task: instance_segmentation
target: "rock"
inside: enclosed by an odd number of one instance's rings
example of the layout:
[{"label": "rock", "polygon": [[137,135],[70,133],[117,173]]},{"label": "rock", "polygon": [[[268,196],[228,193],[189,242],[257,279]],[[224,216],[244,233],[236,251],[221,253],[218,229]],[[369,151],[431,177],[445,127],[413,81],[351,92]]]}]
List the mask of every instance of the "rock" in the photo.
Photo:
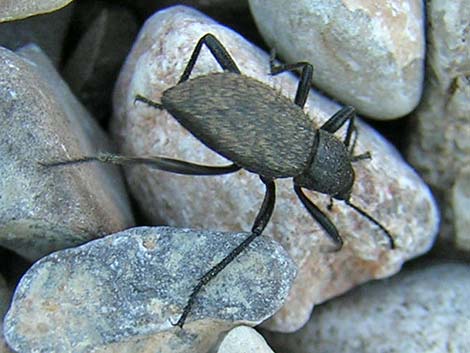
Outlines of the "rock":
[{"label": "rock", "polygon": [[361,1],[336,0],[327,2],[306,0],[296,1],[295,6],[287,6],[283,0],[274,1],[250,0],[249,4],[259,29],[269,46],[274,47],[287,62],[307,61],[313,63],[315,70],[313,77],[314,84],[340,101],[354,106],[359,112],[372,118],[383,120],[393,119],[407,114],[415,108],[421,96],[424,72],[425,45],[424,10],[421,0]]},{"label": "rock", "polygon": [[427,83],[422,101],[413,116],[413,132],[410,136],[410,144],[407,152],[409,161],[418,169],[425,179],[432,187],[442,206],[442,222],[438,250],[449,257],[456,250],[468,251],[468,245],[458,239],[468,238],[468,227],[463,232],[459,225],[466,222],[462,215],[462,211],[457,209],[456,195],[463,186],[461,181],[455,187],[462,169],[470,164],[470,82],[468,78],[468,69],[470,65],[470,49],[468,45],[470,41],[470,2],[460,0],[450,3],[446,1],[436,0],[428,2],[428,20],[430,24],[428,35]]},{"label": "rock", "polygon": [[274,353],[268,345],[264,339],[257,331],[252,328],[245,326],[238,326],[230,331],[225,337],[218,348],[217,353]]},{"label": "rock", "polygon": [[3,318],[10,304],[11,292],[7,285],[7,284],[2,275],[0,273],[0,349],[0,353],[10,353],[12,352],[7,345],[4,338],[3,334],[3,330],[1,330],[3,326]]},{"label": "rock", "polygon": [[[137,33],[137,23],[133,15],[123,7],[110,5],[101,9],[81,39],[67,63],[64,70],[64,78],[75,93],[98,120],[103,120],[110,115],[112,90],[120,68],[128,52]],[[86,12],[87,18],[90,12]],[[93,7],[97,5],[89,4]]]},{"label": "rock", "polygon": [[[355,154],[371,151],[373,159],[355,163],[356,182],[353,191],[352,200],[381,222],[396,239],[397,249],[390,251],[388,242],[382,231],[340,201],[336,202],[332,210],[328,211],[329,196],[307,191],[308,197],[320,207],[336,225],[346,244],[338,253],[323,252],[323,247],[332,245],[322,228],[311,218],[294,193],[291,180],[282,179],[277,181],[277,199],[275,211],[266,231],[283,245],[299,266],[299,274],[285,306],[268,324],[271,329],[289,331],[297,330],[307,321],[314,305],[340,294],[359,284],[374,278],[386,277],[397,272],[404,261],[426,252],[432,245],[438,226],[438,212],[429,189],[399,155],[395,149],[362,121],[357,121],[358,137]],[[140,156],[159,155],[210,165],[227,165],[226,160],[210,150],[184,129],[166,112],[150,108],[134,100],[137,93],[159,103],[162,92],[177,83],[199,38],[206,33],[213,33],[226,47],[243,73],[273,86],[277,91],[293,99],[298,81],[288,73],[270,77],[268,55],[225,27],[217,24],[197,11],[179,6],[159,12],[146,22],[121,72],[114,94],[114,120],[112,125],[116,141],[122,141],[121,150],[123,154]],[[138,165],[125,169],[128,183],[135,198],[152,221],[178,226],[235,231],[250,230],[263,198],[264,188],[257,175],[245,171],[218,177],[179,176]],[[313,91],[308,99],[306,110],[316,126],[320,126],[339,109],[338,105]],[[203,48],[192,77],[221,70],[207,49]],[[337,135],[344,136],[344,127]]]},{"label": "rock", "polygon": [[[0,45],[14,51],[28,44],[33,43],[37,44],[48,56],[54,64],[55,67],[59,67],[61,63],[64,46],[65,38],[68,31],[72,16],[74,5],[70,5],[65,8],[50,14],[43,15],[9,23],[2,23],[0,33]],[[0,16],[4,13],[0,10]]]},{"label": "rock", "polygon": [[183,329],[171,325],[178,319],[198,278],[224,257],[249,234],[245,233],[227,233],[199,231],[166,227],[141,227],[131,229],[96,240],[76,248],[59,251],[39,260],[22,279],[14,295],[12,306],[6,316],[4,330],[8,343],[17,351],[68,352],[143,352],[207,352],[222,333],[238,325],[256,325],[270,316],[282,305],[295,275],[295,265],[281,246],[269,238],[262,236],[255,241],[200,292]]},{"label": "rock", "polygon": [[111,149],[106,137],[86,111],[74,97],[43,54],[37,47],[29,47],[21,51],[24,58],[8,50],[0,48],[0,225],[0,244],[30,260],[36,259],[52,251],[80,244],[88,240],[132,226],[133,220],[121,176],[115,168],[93,165],[66,167],[44,167],[38,163],[93,153],[98,150]]},{"label": "rock", "polygon": [[468,165],[462,168],[456,179],[455,183],[452,190],[452,207],[454,211],[455,225],[455,243],[458,249],[470,252],[470,215],[468,211],[470,208],[470,168]]},{"label": "rock", "polygon": [[23,0],[7,0],[0,3],[0,22],[16,20],[39,14],[41,14],[57,10],[69,4],[72,0],[47,0],[43,1]]},{"label": "rock", "polygon": [[466,352],[470,346],[470,303],[467,298],[470,287],[470,266],[466,264],[439,263],[404,272],[389,280],[365,285],[343,296],[317,308],[308,324],[295,334],[272,334],[265,331],[265,337],[276,352],[316,353],[331,353],[335,352],[352,353],[398,352],[405,353],[424,352],[431,353],[454,352]]}]

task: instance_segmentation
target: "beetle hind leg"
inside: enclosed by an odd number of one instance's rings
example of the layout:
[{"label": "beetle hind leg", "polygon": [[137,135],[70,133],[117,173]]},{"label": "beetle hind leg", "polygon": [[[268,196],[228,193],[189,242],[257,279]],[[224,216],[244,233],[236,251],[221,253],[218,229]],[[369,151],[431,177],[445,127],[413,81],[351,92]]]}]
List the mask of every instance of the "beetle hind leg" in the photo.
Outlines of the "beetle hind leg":
[{"label": "beetle hind leg", "polygon": [[190,75],[199,56],[202,46],[205,45],[210,51],[216,60],[223,69],[232,73],[241,74],[241,73],[236,64],[226,49],[218,39],[211,33],[208,33],[200,39],[196,45],[195,49],[193,51],[184,71],[179,80],[178,83],[188,80]]}]

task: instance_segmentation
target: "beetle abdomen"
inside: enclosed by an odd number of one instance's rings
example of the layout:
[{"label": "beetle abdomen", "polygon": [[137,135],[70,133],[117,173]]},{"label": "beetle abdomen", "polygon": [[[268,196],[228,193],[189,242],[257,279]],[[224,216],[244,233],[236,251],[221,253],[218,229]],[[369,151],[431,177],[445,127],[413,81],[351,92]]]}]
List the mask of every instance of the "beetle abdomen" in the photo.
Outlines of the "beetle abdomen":
[{"label": "beetle abdomen", "polygon": [[210,148],[245,169],[269,177],[291,177],[299,174],[305,169],[314,137],[315,131],[313,124],[299,107],[267,85],[246,76],[226,72],[224,73],[215,73],[197,77],[179,84],[165,91],[162,97],[162,103],[165,109],[190,132]]}]

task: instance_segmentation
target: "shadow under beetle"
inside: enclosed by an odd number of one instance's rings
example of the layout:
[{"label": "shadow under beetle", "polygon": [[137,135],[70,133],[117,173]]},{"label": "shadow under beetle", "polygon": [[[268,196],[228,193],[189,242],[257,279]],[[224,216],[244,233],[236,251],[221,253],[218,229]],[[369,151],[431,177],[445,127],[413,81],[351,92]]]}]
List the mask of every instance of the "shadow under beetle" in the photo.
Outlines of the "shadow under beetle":
[{"label": "shadow under beetle", "polygon": [[[370,157],[370,153],[354,156],[351,141],[354,128],[355,111],[352,107],[346,106],[335,114],[319,128],[315,129],[311,121],[303,110],[310,88],[313,69],[312,65],[304,62],[274,66],[274,52],[270,60],[271,75],[302,68],[294,103],[267,85],[242,74],[228,52],[215,36],[206,33],[198,42],[183,73],[175,86],[164,91],[160,103],[154,102],[138,94],[134,99],[157,109],[165,109],[184,127],[208,147],[234,163],[226,166],[205,166],[174,159],[158,157],[130,157],[105,154],[73,160],[53,162],[47,165],[58,165],[94,161],[119,164],[143,163],[164,171],[189,175],[219,175],[235,172],[243,168],[259,175],[266,189],[264,198],[249,236],[220,262],[202,276],[192,291],[179,319],[174,325],[183,326],[199,291],[263,232],[273,212],[275,201],[275,179],[292,177],[295,192],[309,213],[322,227],[334,243],[336,252],[342,247],[343,241],[335,226],[323,212],[309,200],[302,190],[304,188],[329,195],[331,199],[341,200],[379,227],[388,238],[391,249],[395,248],[394,240],[388,230],[362,209],[350,202],[351,191],[355,179],[352,162]],[[223,73],[211,73],[189,79],[203,44],[207,47],[223,69]],[[348,121],[345,139],[341,141],[333,134]]]}]

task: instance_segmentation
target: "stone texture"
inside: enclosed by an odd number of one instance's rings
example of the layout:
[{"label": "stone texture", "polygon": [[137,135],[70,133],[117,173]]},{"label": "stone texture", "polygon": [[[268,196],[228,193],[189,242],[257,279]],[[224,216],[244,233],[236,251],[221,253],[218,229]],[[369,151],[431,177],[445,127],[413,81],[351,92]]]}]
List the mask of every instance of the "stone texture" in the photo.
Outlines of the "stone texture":
[{"label": "stone texture", "polygon": [[265,331],[265,336],[276,352],[317,353],[334,353],[338,352],[349,353],[363,353],[392,352],[409,353],[422,352],[433,353],[456,352],[467,352],[470,345],[470,304],[468,297],[470,286],[470,268],[468,264],[445,263],[435,264],[425,263],[422,267],[404,272],[389,280],[365,285],[356,290],[317,308],[308,324],[295,334],[271,334]]},{"label": "stone texture", "polygon": [[[390,251],[387,240],[379,229],[341,202],[336,202],[332,210],[327,210],[329,197],[306,191],[308,197],[324,211],[337,226],[345,241],[343,251],[328,254],[321,249],[332,244],[321,228],[309,215],[295,195],[291,180],[277,180],[277,206],[266,232],[282,243],[299,266],[299,274],[285,306],[268,324],[271,329],[290,331],[298,329],[306,322],[314,305],[340,294],[360,283],[394,274],[399,270],[403,262],[427,251],[431,246],[437,231],[438,217],[436,206],[428,188],[417,175],[402,159],[394,148],[362,121],[357,121],[359,135],[355,152],[359,154],[371,150],[373,159],[355,163],[356,182],[353,191],[352,201],[365,209],[386,227],[396,239],[398,249]],[[114,95],[114,113],[113,129],[117,141],[122,141],[121,150],[124,154],[141,156],[160,155],[210,165],[224,165],[228,162],[210,150],[184,129],[166,112],[153,109],[141,103],[134,103],[135,95],[139,93],[159,103],[162,91],[176,84],[199,38],[209,32],[217,36],[230,52],[243,73],[273,86],[276,91],[293,98],[298,80],[288,74],[269,77],[268,54],[253,46],[235,33],[193,10],[183,7],[174,7],[156,14],[146,22],[120,75]],[[216,177],[201,177],[183,176],[162,172],[142,166],[133,166],[126,169],[126,175],[133,194],[153,222],[164,222],[169,225],[234,231],[250,229],[263,198],[264,188],[257,175],[242,171],[234,174]],[[317,127],[325,122],[340,107],[312,90],[305,109]],[[194,70],[193,76],[220,70],[216,62],[204,47]],[[344,128],[337,135],[344,135]]]},{"label": "stone texture", "polygon": [[16,20],[39,14],[41,14],[57,10],[69,4],[72,0],[43,0],[39,1],[27,0],[2,0],[0,4],[0,22]]},{"label": "stone texture", "polygon": [[452,207],[454,211],[455,243],[458,249],[470,252],[470,174],[470,166],[468,166],[462,168],[456,179],[452,189]]},{"label": "stone texture", "polygon": [[207,352],[216,342],[222,333],[240,324],[255,325],[269,317],[282,305],[296,272],[295,265],[281,246],[268,237],[258,238],[199,293],[183,330],[170,324],[177,321],[192,289],[199,278],[245,238],[248,233],[227,233],[198,231],[165,227],[141,227],[131,229],[96,240],[76,248],[59,251],[39,260],[23,277],[15,292],[11,308],[5,318],[5,337],[12,347],[21,352],[120,352],[186,352]]},{"label": "stone texture", "polygon": [[21,51],[25,58],[5,49],[0,50],[0,244],[31,260],[36,259],[54,250],[80,244],[88,240],[132,226],[133,220],[121,176],[116,169],[97,165],[75,166],[68,168],[49,168],[41,166],[39,162],[83,155],[110,148],[107,138],[69,90],[42,52],[36,47],[31,46]]},{"label": "stone texture", "polygon": [[[109,5],[100,9],[88,27],[67,63],[64,69],[64,77],[71,88],[97,120],[103,120],[110,115],[112,90],[120,68],[128,52],[137,33],[137,23],[131,12],[123,7]],[[89,4],[90,12],[86,11],[88,7],[79,12],[88,17],[93,9],[98,4]]]},{"label": "stone texture", "polygon": [[225,337],[221,343],[216,353],[274,353],[268,345],[264,339],[257,331],[252,328],[245,326],[238,326],[230,331]]},{"label": "stone texture", "polygon": [[[468,251],[468,246],[458,239],[468,238],[468,229],[456,225],[466,222],[462,211],[457,209],[455,201],[464,186],[461,181],[457,181],[460,175],[465,175],[464,167],[470,165],[470,82],[468,76],[470,61],[470,2],[461,0],[452,2],[433,0],[428,3],[428,20],[430,24],[428,34],[427,82],[422,102],[412,117],[414,125],[407,157],[432,187],[440,201],[443,219],[441,228],[440,245],[441,251],[449,256],[455,248]],[[463,193],[460,198],[466,198]]]},{"label": "stone texture", "polygon": [[5,341],[2,328],[3,328],[3,318],[9,306],[11,297],[11,292],[7,285],[6,281],[0,273],[0,353],[9,353],[13,352],[7,345]]},{"label": "stone texture", "polygon": [[423,1],[419,0],[353,0],[314,1],[310,0],[297,1],[288,7],[284,1],[250,0],[250,7],[259,29],[269,46],[274,47],[287,62],[309,61],[314,65],[315,70],[313,78],[314,84],[338,100],[354,106],[359,112],[372,118],[384,120],[396,118],[407,114],[415,108],[419,101],[422,90],[425,50]]},{"label": "stone texture", "polygon": [[73,12],[74,5],[70,5],[58,11],[52,13],[7,23],[0,23],[0,45],[13,51],[28,44],[33,43],[39,46],[49,57],[56,67],[60,67],[65,42],[65,38],[68,31]]}]

